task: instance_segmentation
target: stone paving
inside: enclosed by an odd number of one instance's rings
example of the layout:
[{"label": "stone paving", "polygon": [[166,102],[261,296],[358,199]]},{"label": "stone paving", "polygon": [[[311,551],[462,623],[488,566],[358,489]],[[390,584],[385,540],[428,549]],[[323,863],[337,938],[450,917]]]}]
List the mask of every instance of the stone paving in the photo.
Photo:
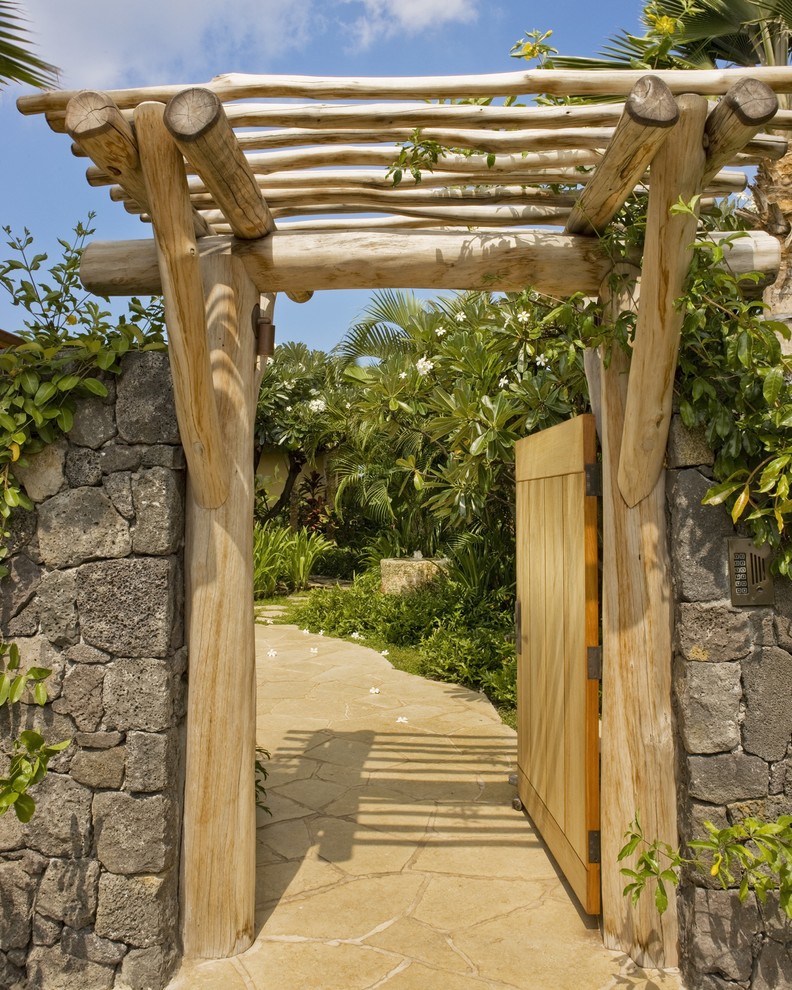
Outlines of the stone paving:
[{"label": "stone paving", "polygon": [[507,778],[515,770],[516,738],[483,696],[454,685],[432,682],[396,670],[378,653],[363,646],[303,633],[292,626],[257,625],[258,693],[257,741],[271,752],[268,800],[273,816],[259,812],[257,883],[257,938],[250,950],[232,960],[186,964],[168,990],[563,990],[679,990],[677,971],[646,972],[603,947],[596,921],[580,912],[526,816],[512,809],[513,788]]}]

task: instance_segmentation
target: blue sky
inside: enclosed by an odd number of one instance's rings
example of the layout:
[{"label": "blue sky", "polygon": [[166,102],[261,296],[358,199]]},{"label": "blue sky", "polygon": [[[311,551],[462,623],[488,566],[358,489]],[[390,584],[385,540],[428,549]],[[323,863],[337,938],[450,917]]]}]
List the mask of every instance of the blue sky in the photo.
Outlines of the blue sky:
[{"label": "blue sky", "polygon": [[[511,71],[528,66],[509,57],[509,49],[527,30],[553,30],[551,43],[566,54],[594,54],[605,39],[618,29],[638,27],[641,0],[557,0],[551,5],[511,0],[230,0],[135,0],[27,0],[25,5],[41,56],[61,67],[63,88],[105,89],[162,83],[198,84],[225,72],[337,75],[393,75],[468,74]],[[109,199],[106,190],[89,188],[84,177],[86,161],[72,157],[68,137],[51,133],[42,117],[24,118],[15,108],[16,97],[29,90],[14,85],[0,91],[0,227],[30,228],[39,249],[55,254],[57,237],[67,237],[74,224],[95,210],[96,240],[150,237],[150,229]],[[275,316],[278,340],[303,340],[312,347],[331,348],[367,303],[368,292],[318,292],[310,302],[298,306],[279,296]],[[12,331],[18,327],[19,314],[0,293],[0,327]],[[2,257],[9,257],[3,237]]]}]

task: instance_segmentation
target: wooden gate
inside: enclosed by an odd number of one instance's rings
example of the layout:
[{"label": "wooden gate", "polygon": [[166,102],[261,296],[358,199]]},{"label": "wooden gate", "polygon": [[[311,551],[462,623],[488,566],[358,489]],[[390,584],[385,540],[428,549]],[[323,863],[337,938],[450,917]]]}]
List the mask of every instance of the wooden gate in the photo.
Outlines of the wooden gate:
[{"label": "wooden gate", "polygon": [[598,688],[600,672],[598,588],[597,497],[589,495],[596,472],[596,439],[594,417],[586,414],[516,443],[517,532],[518,795],[585,910],[593,915],[600,912],[599,821],[599,737]]}]

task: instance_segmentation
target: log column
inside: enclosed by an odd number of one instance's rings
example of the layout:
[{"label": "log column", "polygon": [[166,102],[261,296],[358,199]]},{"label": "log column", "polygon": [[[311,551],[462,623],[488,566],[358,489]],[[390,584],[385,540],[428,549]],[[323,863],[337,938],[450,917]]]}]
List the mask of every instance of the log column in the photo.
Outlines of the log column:
[{"label": "log column", "polygon": [[189,666],[187,753],[182,867],[182,917],[184,953],[186,957],[219,958],[241,953],[253,942],[255,907],[255,673],[252,554],[253,510],[253,428],[256,404],[256,341],[252,323],[260,296],[239,262],[227,256],[205,259],[202,264],[207,310],[207,328],[213,384],[230,473],[228,498],[219,508],[203,508],[188,483],[185,561]]},{"label": "log column", "polygon": [[[644,896],[636,907],[622,893],[626,880],[619,872],[617,858],[627,826],[638,811],[647,835],[676,845],[678,841],[675,774],[676,768],[674,723],[671,702],[672,613],[670,560],[668,556],[665,517],[665,473],[664,469],[646,498],[631,509],[619,490],[618,472],[627,397],[629,358],[615,346],[609,365],[599,362],[598,378],[603,464],[603,598],[602,627],[603,651],[601,783],[602,912],[605,946],[623,951],[643,967],[677,966],[678,959],[678,925],[675,896],[671,895],[667,912],[659,917],[652,896]],[[634,273],[625,267],[618,273],[622,284],[615,290],[609,285],[601,293],[605,320],[615,319],[619,312],[634,307]]]}]

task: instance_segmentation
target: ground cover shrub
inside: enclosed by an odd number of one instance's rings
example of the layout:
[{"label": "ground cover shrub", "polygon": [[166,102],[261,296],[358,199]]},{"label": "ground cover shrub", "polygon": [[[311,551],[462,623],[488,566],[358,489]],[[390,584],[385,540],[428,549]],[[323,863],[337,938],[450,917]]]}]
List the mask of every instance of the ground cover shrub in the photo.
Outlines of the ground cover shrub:
[{"label": "ground cover shrub", "polygon": [[513,596],[508,592],[477,593],[455,582],[443,579],[404,595],[387,595],[379,592],[379,573],[370,571],[355,581],[351,589],[336,588],[315,590],[293,614],[291,620],[315,632],[368,642],[372,645],[398,648],[413,647],[417,648],[416,671],[428,677],[460,684],[486,693],[496,705],[512,707],[516,704],[516,660],[511,635],[513,628]]}]

